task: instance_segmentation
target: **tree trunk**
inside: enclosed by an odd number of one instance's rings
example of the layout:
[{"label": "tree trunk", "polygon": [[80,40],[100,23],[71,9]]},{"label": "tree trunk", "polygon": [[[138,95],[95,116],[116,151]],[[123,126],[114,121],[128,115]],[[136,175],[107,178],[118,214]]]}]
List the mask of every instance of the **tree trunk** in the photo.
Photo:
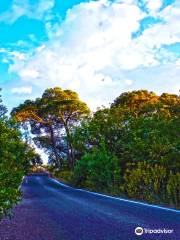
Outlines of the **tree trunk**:
[{"label": "tree trunk", "polygon": [[70,132],[68,127],[67,124],[64,125],[65,127],[67,138],[67,146],[68,150],[67,151],[69,164],[71,168],[73,168],[75,163],[75,160],[73,148],[71,141]]},{"label": "tree trunk", "polygon": [[52,126],[49,126],[50,131],[50,135],[51,139],[52,147],[55,157],[55,163],[56,167],[60,168],[62,166],[62,162],[63,163],[61,158],[59,157],[58,152],[56,146],[55,137],[54,136],[54,132]]}]

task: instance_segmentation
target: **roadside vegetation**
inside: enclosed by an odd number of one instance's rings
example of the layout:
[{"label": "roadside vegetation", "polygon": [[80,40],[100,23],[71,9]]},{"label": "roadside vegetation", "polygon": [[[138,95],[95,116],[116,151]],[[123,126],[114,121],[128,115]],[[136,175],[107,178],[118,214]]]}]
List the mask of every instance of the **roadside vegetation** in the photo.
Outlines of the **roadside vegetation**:
[{"label": "roadside vegetation", "polygon": [[46,89],[43,96],[32,101],[28,100],[12,111],[12,116],[24,131],[30,131],[29,135],[37,146],[43,149],[49,157],[49,164],[48,169],[58,178],[72,185],[96,191],[143,201],[179,208],[180,206],[180,98],[178,95],[165,93],[159,96],[154,93],[143,90],[122,93],[108,108],[102,108],[93,113],[91,113],[87,105],[79,99],[78,94],[70,90],[63,90],[59,88]]},{"label": "roadside vegetation", "polygon": [[22,140],[22,135],[19,130],[17,125],[10,119],[6,117],[7,108],[3,105],[0,99],[0,221],[3,216],[10,216],[12,207],[16,205],[20,201],[21,197],[20,185],[22,181],[23,176],[27,174],[31,166],[36,163],[40,163],[40,157],[35,153],[34,149],[27,144],[27,143]]}]

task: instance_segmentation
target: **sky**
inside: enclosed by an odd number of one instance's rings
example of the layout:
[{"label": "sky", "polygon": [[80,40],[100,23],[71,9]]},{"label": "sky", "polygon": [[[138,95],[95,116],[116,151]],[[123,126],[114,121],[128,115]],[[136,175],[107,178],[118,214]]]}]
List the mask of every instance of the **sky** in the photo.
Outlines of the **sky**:
[{"label": "sky", "polygon": [[86,102],[93,111],[102,105],[106,106],[123,92],[139,89],[146,89],[160,94],[166,92],[179,94],[180,85],[180,59],[180,29],[179,25],[180,13],[180,0],[97,0],[92,1],[70,0],[7,0],[0,3],[0,86],[2,90],[3,100],[10,110],[27,99],[33,99],[40,96],[46,88],[58,86],[64,89],[71,89],[77,92],[82,100]]}]

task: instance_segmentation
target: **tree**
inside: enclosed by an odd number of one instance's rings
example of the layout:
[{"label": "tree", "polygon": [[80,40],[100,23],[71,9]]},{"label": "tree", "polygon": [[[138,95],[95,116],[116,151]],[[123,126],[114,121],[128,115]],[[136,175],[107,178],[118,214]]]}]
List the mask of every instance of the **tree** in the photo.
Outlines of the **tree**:
[{"label": "tree", "polygon": [[[32,148],[24,142],[22,140],[20,131],[17,129],[15,124],[9,119],[4,117],[0,119],[0,220],[5,215],[9,215],[13,206],[19,202],[21,196],[20,185],[22,181],[23,176],[29,171],[30,166],[36,163],[41,161],[38,156]],[[5,110],[5,107],[0,108]]]},{"label": "tree", "polygon": [[[164,177],[160,174],[165,171],[167,177],[163,179],[164,198],[162,199],[159,192],[152,192],[153,196],[147,194],[143,197],[146,201],[157,202],[161,200],[170,203],[169,198],[171,191],[173,197],[170,198],[177,207],[179,199],[177,196],[178,192],[177,187],[177,181],[174,176],[179,176],[180,162],[179,163],[180,155],[180,97],[174,94],[163,94],[159,97],[154,93],[143,90],[122,93],[113,103],[110,108],[106,108],[99,110],[91,117],[82,122],[80,126],[76,127],[73,133],[73,139],[75,148],[83,168],[80,168],[79,173],[86,172],[89,162],[93,161],[90,156],[94,155],[91,149],[100,149],[100,143],[104,141],[107,152],[118,159],[121,172],[121,176],[119,184],[119,190],[127,195],[134,198],[141,199],[138,187],[139,182],[149,181],[148,186],[154,175],[145,178],[144,174],[150,174],[154,167],[155,168],[158,180]],[[130,183],[129,178],[134,178],[134,184],[136,184],[132,197],[129,189],[129,194],[123,187]],[[86,166],[84,159],[88,152],[88,160]],[[167,188],[167,182],[171,172],[172,176]],[[94,164],[98,166],[98,162],[94,161]],[[127,177],[128,170],[130,177]],[[167,196],[166,187],[169,193]]]},{"label": "tree", "polygon": [[116,108],[110,109],[106,108],[102,108],[104,109],[99,110],[94,113],[93,117],[90,117],[81,123],[81,125],[76,127],[73,132],[72,139],[73,137],[73,143],[78,156],[82,157],[81,156],[90,149],[94,147],[99,147],[101,142],[104,141],[107,147],[109,152],[113,153],[115,149],[117,142],[121,136],[121,132],[123,121],[123,114],[118,112]]},{"label": "tree", "polygon": [[38,135],[35,139],[35,143],[38,144],[48,151],[50,158],[54,160],[58,168],[62,164],[62,152],[65,151],[69,162],[70,166],[74,166],[74,154],[72,142],[71,137],[71,132],[72,126],[78,123],[84,117],[89,114],[90,111],[85,103],[81,101],[76,93],[70,90],[63,90],[60,88],[51,88],[46,90],[45,91],[40,99],[39,97],[34,101],[27,100],[17,108],[12,111],[12,115],[15,117],[18,122],[28,122],[31,128],[31,133]]},{"label": "tree", "polygon": [[138,116],[142,115],[147,116],[151,116],[153,113],[157,116],[162,114],[162,113],[167,116],[170,116],[175,115],[180,113],[180,96],[173,94],[164,93],[160,96],[158,96],[153,92],[149,92],[146,90],[140,90],[136,91],[122,93],[119,97],[117,97],[111,105],[111,108],[120,108],[125,110],[129,113],[133,114],[134,116]]},{"label": "tree", "polygon": [[146,90],[137,90],[139,91],[126,92],[122,93],[119,97],[117,97],[111,105],[111,108],[115,108],[119,107],[125,109],[127,109],[128,112],[134,113],[134,115],[147,114],[148,112],[152,113],[150,112],[154,111],[154,108],[157,108],[158,100],[159,97],[154,93],[153,92],[149,92]]}]

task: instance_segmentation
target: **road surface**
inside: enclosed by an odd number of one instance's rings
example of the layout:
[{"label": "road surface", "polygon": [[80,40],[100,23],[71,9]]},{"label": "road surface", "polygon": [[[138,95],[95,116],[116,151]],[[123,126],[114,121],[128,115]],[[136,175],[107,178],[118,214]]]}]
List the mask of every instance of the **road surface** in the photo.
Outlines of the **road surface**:
[{"label": "road surface", "polygon": [[[22,185],[23,196],[23,200],[14,210],[14,217],[12,220],[4,219],[0,224],[0,239],[3,240],[134,240],[138,239],[157,240],[159,239],[180,240],[180,212],[133,202],[99,195],[82,190],[75,189],[64,185],[46,176],[34,175],[25,178]],[[150,234],[145,233],[139,236],[134,233],[136,227],[140,227],[153,230],[158,229],[162,230],[164,229],[173,231],[172,233]]]}]

